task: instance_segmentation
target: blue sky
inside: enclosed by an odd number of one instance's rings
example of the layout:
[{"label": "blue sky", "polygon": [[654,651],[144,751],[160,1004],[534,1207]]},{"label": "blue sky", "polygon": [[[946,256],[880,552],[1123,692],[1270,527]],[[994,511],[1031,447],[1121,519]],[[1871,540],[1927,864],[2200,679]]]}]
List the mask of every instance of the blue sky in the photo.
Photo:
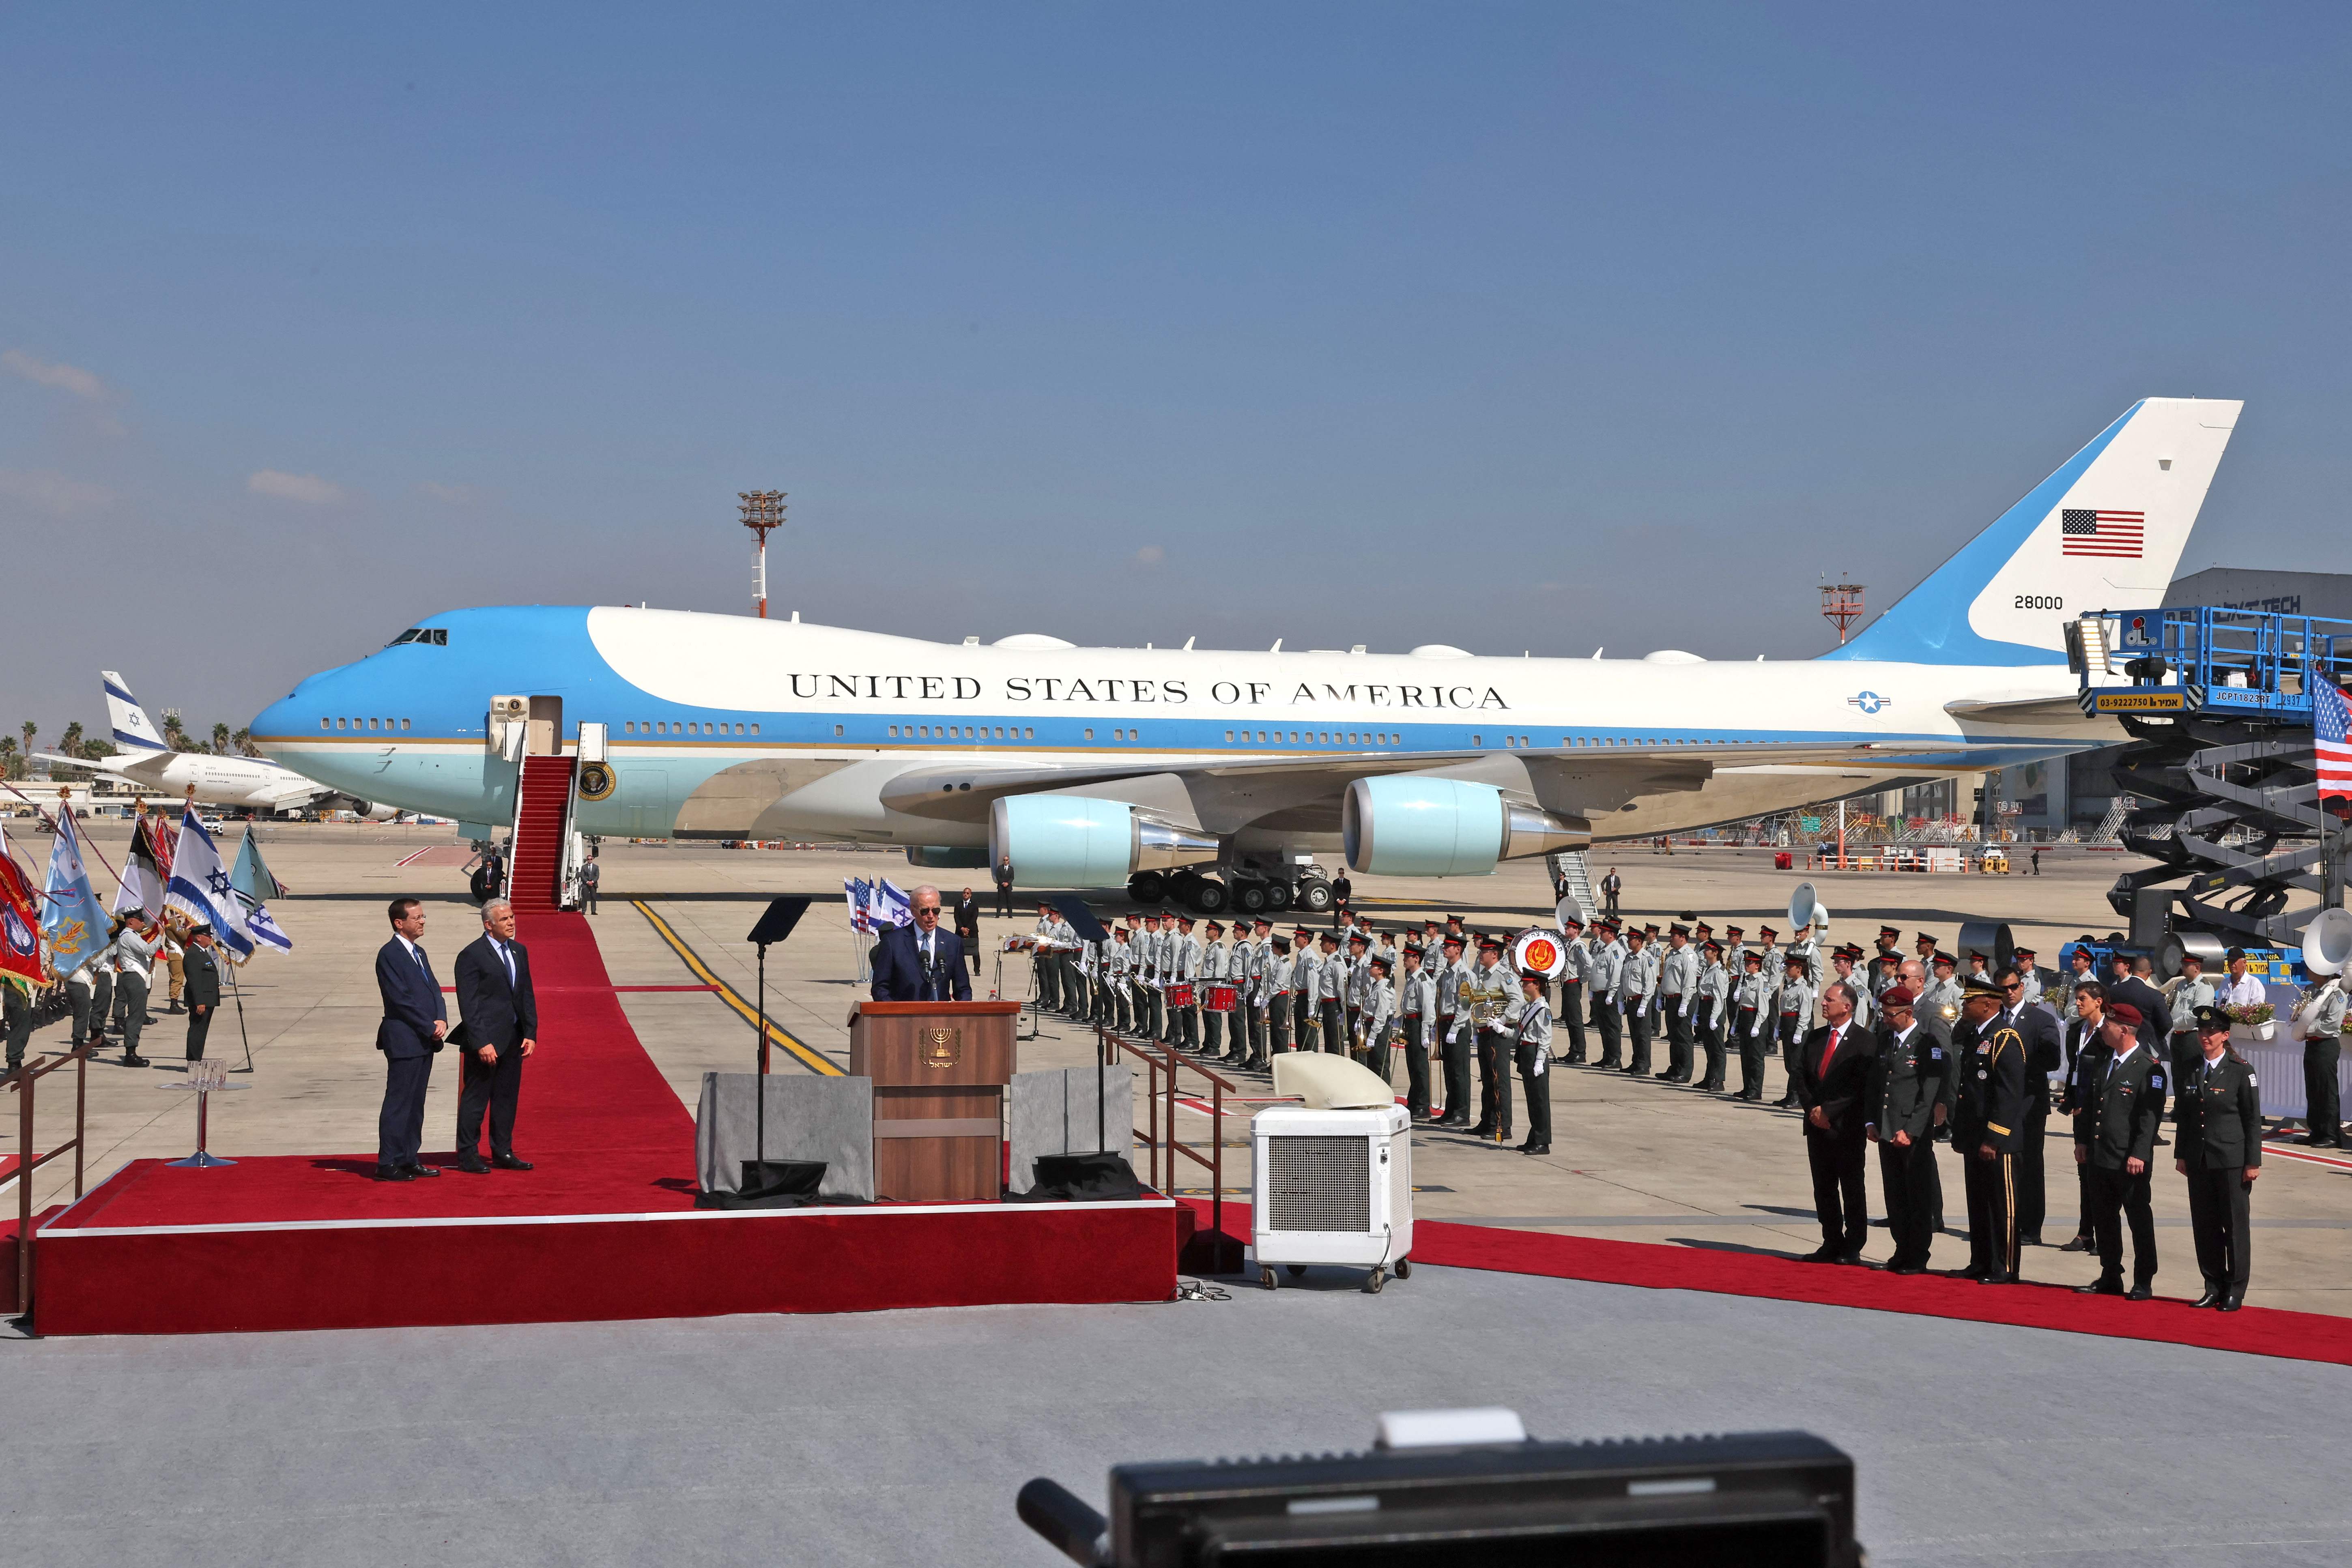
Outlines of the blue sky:
[{"label": "blue sky", "polygon": [[747,609],[750,558],[733,493],[782,486],[793,519],[771,556],[777,611],[944,639],[1040,630],[1087,642],[1398,648],[1439,640],[1489,652],[1808,655],[1830,641],[1812,591],[1824,571],[1862,580],[1883,606],[2142,394],[2242,396],[2249,406],[2184,562],[2348,569],[2340,497],[2347,485],[2347,31],[2342,7],[965,6],[13,8],[0,22],[0,538],[11,655],[0,667],[0,725],[100,720],[95,670],[120,667],[151,705],[240,724],[303,674],[357,656],[436,609],[508,601]]}]

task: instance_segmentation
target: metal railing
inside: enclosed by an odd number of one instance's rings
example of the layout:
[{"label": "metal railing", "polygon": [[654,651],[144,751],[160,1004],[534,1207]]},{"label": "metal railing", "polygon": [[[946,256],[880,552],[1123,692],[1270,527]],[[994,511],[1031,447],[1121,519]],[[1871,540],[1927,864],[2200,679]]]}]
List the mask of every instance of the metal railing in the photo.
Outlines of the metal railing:
[{"label": "metal railing", "polygon": [[[16,1311],[21,1314],[31,1311],[33,1238],[33,1173],[69,1151],[74,1156],[73,1193],[77,1200],[83,1193],[88,1061],[91,1048],[88,1044],[64,1053],[46,1053],[38,1062],[27,1062],[13,1071],[4,1086],[18,1094],[16,1165],[14,1173],[18,1190],[15,1280]],[[69,1062],[76,1064],[74,1137],[54,1149],[35,1155],[36,1082],[41,1078]]]},{"label": "metal railing", "polygon": [[[1145,1125],[1131,1130],[1148,1149],[1148,1186],[1160,1193],[1173,1193],[1179,1154],[1208,1171],[1211,1195],[1211,1232],[1222,1233],[1223,1123],[1225,1096],[1230,1092],[1239,1098],[1239,1086],[1171,1046],[1129,1039],[1097,1022],[1096,1026],[1097,1050],[1104,1066],[1118,1064],[1121,1051],[1135,1056],[1146,1067]],[[1180,1074],[1191,1071],[1207,1082],[1209,1132],[1205,1155],[1177,1135],[1177,1113],[1181,1099]]]}]

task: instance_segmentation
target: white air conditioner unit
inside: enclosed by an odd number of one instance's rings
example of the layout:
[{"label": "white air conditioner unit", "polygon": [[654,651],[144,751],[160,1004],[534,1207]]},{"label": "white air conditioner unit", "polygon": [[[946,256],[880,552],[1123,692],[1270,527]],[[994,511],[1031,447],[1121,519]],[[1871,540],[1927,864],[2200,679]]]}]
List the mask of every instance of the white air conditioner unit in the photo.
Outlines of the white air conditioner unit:
[{"label": "white air conditioner unit", "polygon": [[1384,1105],[1338,1110],[1277,1104],[1258,1112],[1252,1121],[1255,1159],[1253,1243],[1263,1287],[1276,1288],[1276,1266],[1287,1267],[1295,1278],[1312,1263],[1369,1268],[1365,1290],[1378,1292],[1390,1274],[1409,1278],[1412,1240],[1411,1121],[1406,1110],[1391,1102]]}]

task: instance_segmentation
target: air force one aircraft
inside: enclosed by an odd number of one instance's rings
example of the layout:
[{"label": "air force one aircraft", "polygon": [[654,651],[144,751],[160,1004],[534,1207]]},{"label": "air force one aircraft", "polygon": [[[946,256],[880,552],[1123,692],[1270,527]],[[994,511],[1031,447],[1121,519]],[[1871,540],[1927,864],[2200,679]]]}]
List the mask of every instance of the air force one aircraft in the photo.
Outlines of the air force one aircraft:
[{"label": "air force one aircraft", "polygon": [[907,845],[917,864],[977,867],[1008,856],[1023,885],[1167,887],[1202,905],[1287,904],[1301,856],[1339,850],[1359,871],[1418,877],[1488,873],[1500,860],[1737,821],[1763,812],[2082,750],[2119,737],[2112,720],[2084,718],[2064,655],[2064,626],[2084,612],[2159,603],[2242,405],[2238,402],[2150,399],[2137,403],[1847,644],[1811,661],[1713,662],[1672,650],[1627,660],[1480,657],[1444,645],[1401,653],[1089,649],[1035,633],[960,646],[813,624],[622,607],[510,607],[451,611],[354,664],[311,676],[253,722],[258,746],[336,789],[482,826],[513,820],[520,754],[585,750],[575,826],[588,835],[728,839],[817,838]]},{"label": "air force one aircraft", "polygon": [[318,783],[271,759],[172,750],[117,672],[100,671],[116,752],[103,758],[79,758],[47,753],[33,753],[36,758],[96,772],[150,791],[164,801],[180,801],[193,785],[197,800],[208,805],[270,810],[348,807],[373,820],[390,820],[397,811]]}]

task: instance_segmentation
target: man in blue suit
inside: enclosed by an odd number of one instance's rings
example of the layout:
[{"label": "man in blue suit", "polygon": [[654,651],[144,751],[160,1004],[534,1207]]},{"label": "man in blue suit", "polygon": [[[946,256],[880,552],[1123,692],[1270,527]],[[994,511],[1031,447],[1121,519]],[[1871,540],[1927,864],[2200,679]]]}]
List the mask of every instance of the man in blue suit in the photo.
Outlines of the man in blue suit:
[{"label": "man in blue suit", "polygon": [[972,999],[961,937],[940,928],[941,900],[938,888],[927,884],[915,889],[910,899],[915,924],[886,930],[876,951],[871,992],[875,999],[898,1001]]},{"label": "man in blue suit", "polygon": [[[534,1166],[515,1155],[512,1141],[523,1061],[534,1053],[539,1026],[529,953],[516,938],[517,919],[509,900],[494,898],[482,907],[484,936],[460,952],[455,967],[455,983],[461,1013],[460,1038],[463,1084],[458,1107],[456,1170],[482,1175],[494,1168],[530,1171]],[[484,1163],[479,1147],[485,1111],[488,1117],[492,1159]]]},{"label": "man in blue suit", "polygon": [[375,1044],[386,1056],[387,1084],[379,1119],[379,1157],[375,1179],[403,1181],[441,1174],[419,1162],[425,1105],[434,1054],[440,1051],[446,1030],[446,1009],[427,956],[419,944],[426,920],[421,900],[403,898],[392,901],[388,910],[394,934],[378,953],[375,970],[384,1010]]}]

